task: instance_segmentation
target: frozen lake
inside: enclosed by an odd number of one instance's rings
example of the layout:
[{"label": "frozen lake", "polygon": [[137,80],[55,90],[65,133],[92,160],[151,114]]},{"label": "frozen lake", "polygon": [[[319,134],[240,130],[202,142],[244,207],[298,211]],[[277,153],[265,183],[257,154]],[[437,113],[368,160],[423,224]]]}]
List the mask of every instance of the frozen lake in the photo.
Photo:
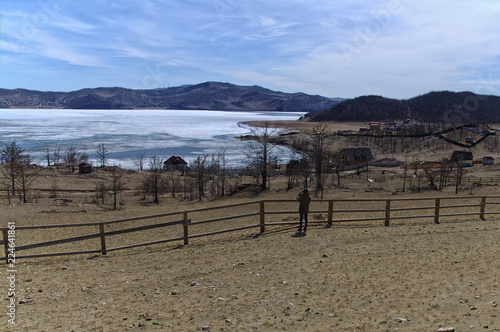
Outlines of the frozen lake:
[{"label": "frozen lake", "polygon": [[[27,109],[0,109],[0,142],[2,146],[14,140],[33,157],[35,163],[46,166],[45,154],[48,147],[52,150],[61,146],[62,152],[68,146],[73,146],[80,152],[86,152],[92,160],[96,160],[96,149],[99,144],[104,144],[110,153],[108,165],[116,165],[131,169],[137,168],[135,161],[138,155],[145,153],[146,158],[155,155],[165,159],[173,155],[179,155],[188,161],[201,155],[216,153],[223,147],[227,149],[226,155],[231,167],[244,165],[243,145],[247,144],[234,137],[252,133],[250,127],[240,124],[240,122],[259,120],[296,120],[304,113],[260,112],[190,111],[182,110],[65,110]],[[288,159],[291,153],[288,149],[279,148],[279,154],[284,159]]]}]

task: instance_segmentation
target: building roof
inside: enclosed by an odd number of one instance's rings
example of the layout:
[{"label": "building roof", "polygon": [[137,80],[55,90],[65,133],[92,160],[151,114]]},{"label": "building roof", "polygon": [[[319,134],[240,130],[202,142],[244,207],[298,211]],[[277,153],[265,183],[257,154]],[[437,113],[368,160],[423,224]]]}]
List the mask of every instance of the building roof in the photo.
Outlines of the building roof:
[{"label": "building roof", "polygon": [[350,161],[358,161],[363,160],[369,161],[374,160],[374,158],[372,154],[371,149],[367,147],[363,147],[365,148],[346,148],[342,149],[342,151],[347,157]]},{"label": "building roof", "polygon": [[172,156],[164,162],[167,165],[187,165],[187,162],[183,160],[180,156]]},{"label": "building roof", "polygon": [[464,151],[454,151],[452,155],[452,160],[454,161],[461,160],[465,160],[470,161],[468,160],[473,160],[473,156],[472,152]]}]

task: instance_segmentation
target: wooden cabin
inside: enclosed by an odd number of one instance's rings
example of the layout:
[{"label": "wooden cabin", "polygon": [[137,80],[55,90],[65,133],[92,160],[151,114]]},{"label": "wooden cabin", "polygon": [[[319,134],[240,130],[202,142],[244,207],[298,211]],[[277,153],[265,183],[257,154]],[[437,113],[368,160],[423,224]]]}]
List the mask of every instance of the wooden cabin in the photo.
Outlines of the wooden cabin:
[{"label": "wooden cabin", "polygon": [[164,162],[164,169],[169,170],[177,170],[182,171],[182,175],[186,171],[188,167],[188,163],[183,159],[179,156],[172,156]]},{"label": "wooden cabin", "polygon": [[88,174],[93,172],[93,168],[92,164],[88,163],[80,163],[78,167],[79,167],[79,173],[82,174]]}]

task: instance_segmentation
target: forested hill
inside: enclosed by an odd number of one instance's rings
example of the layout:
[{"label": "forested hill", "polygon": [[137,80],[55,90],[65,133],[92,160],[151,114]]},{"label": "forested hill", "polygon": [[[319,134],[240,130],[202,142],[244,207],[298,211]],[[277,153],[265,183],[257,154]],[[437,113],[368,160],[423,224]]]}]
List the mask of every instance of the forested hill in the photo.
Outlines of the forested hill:
[{"label": "forested hill", "polygon": [[325,110],[308,114],[312,121],[373,121],[386,119],[403,120],[409,118],[425,122],[436,123],[440,122],[465,124],[473,122],[480,123],[500,123],[500,97],[491,95],[481,95],[470,92],[455,92],[444,91],[440,92],[432,92],[406,100],[391,99],[379,96],[364,96],[344,101]]},{"label": "forested hill", "polygon": [[325,109],[336,104],[340,101],[316,95],[309,95],[302,93],[286,93],[274,91],[257,86],[240,86],[227,83],[211,82],[207,82],[199,84],[177,87],[143,90],[137,90],[113,87],[114,88],[102,88],[86,89],[70,92],[46,92],[21,89],[0,89],[0,108],[57,108],[80,109],[136,109],[151,108],[155,109],[204,110],[277,111],[292,111],[308,112]]}]

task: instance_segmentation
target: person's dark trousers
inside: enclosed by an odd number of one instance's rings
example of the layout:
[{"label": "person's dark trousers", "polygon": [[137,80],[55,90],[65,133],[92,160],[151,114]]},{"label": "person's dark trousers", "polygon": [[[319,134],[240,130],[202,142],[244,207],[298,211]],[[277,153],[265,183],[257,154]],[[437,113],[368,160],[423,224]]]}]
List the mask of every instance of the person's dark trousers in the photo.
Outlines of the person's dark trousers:
[{"label": "person's dark trousers", "polygon": [[304,224],[304,231],[306,231],[308,223],[308,215],[306,214],[300,214],[300,220],[299,231],[302,231],[303,221],[303,219],[305,223]]}]

